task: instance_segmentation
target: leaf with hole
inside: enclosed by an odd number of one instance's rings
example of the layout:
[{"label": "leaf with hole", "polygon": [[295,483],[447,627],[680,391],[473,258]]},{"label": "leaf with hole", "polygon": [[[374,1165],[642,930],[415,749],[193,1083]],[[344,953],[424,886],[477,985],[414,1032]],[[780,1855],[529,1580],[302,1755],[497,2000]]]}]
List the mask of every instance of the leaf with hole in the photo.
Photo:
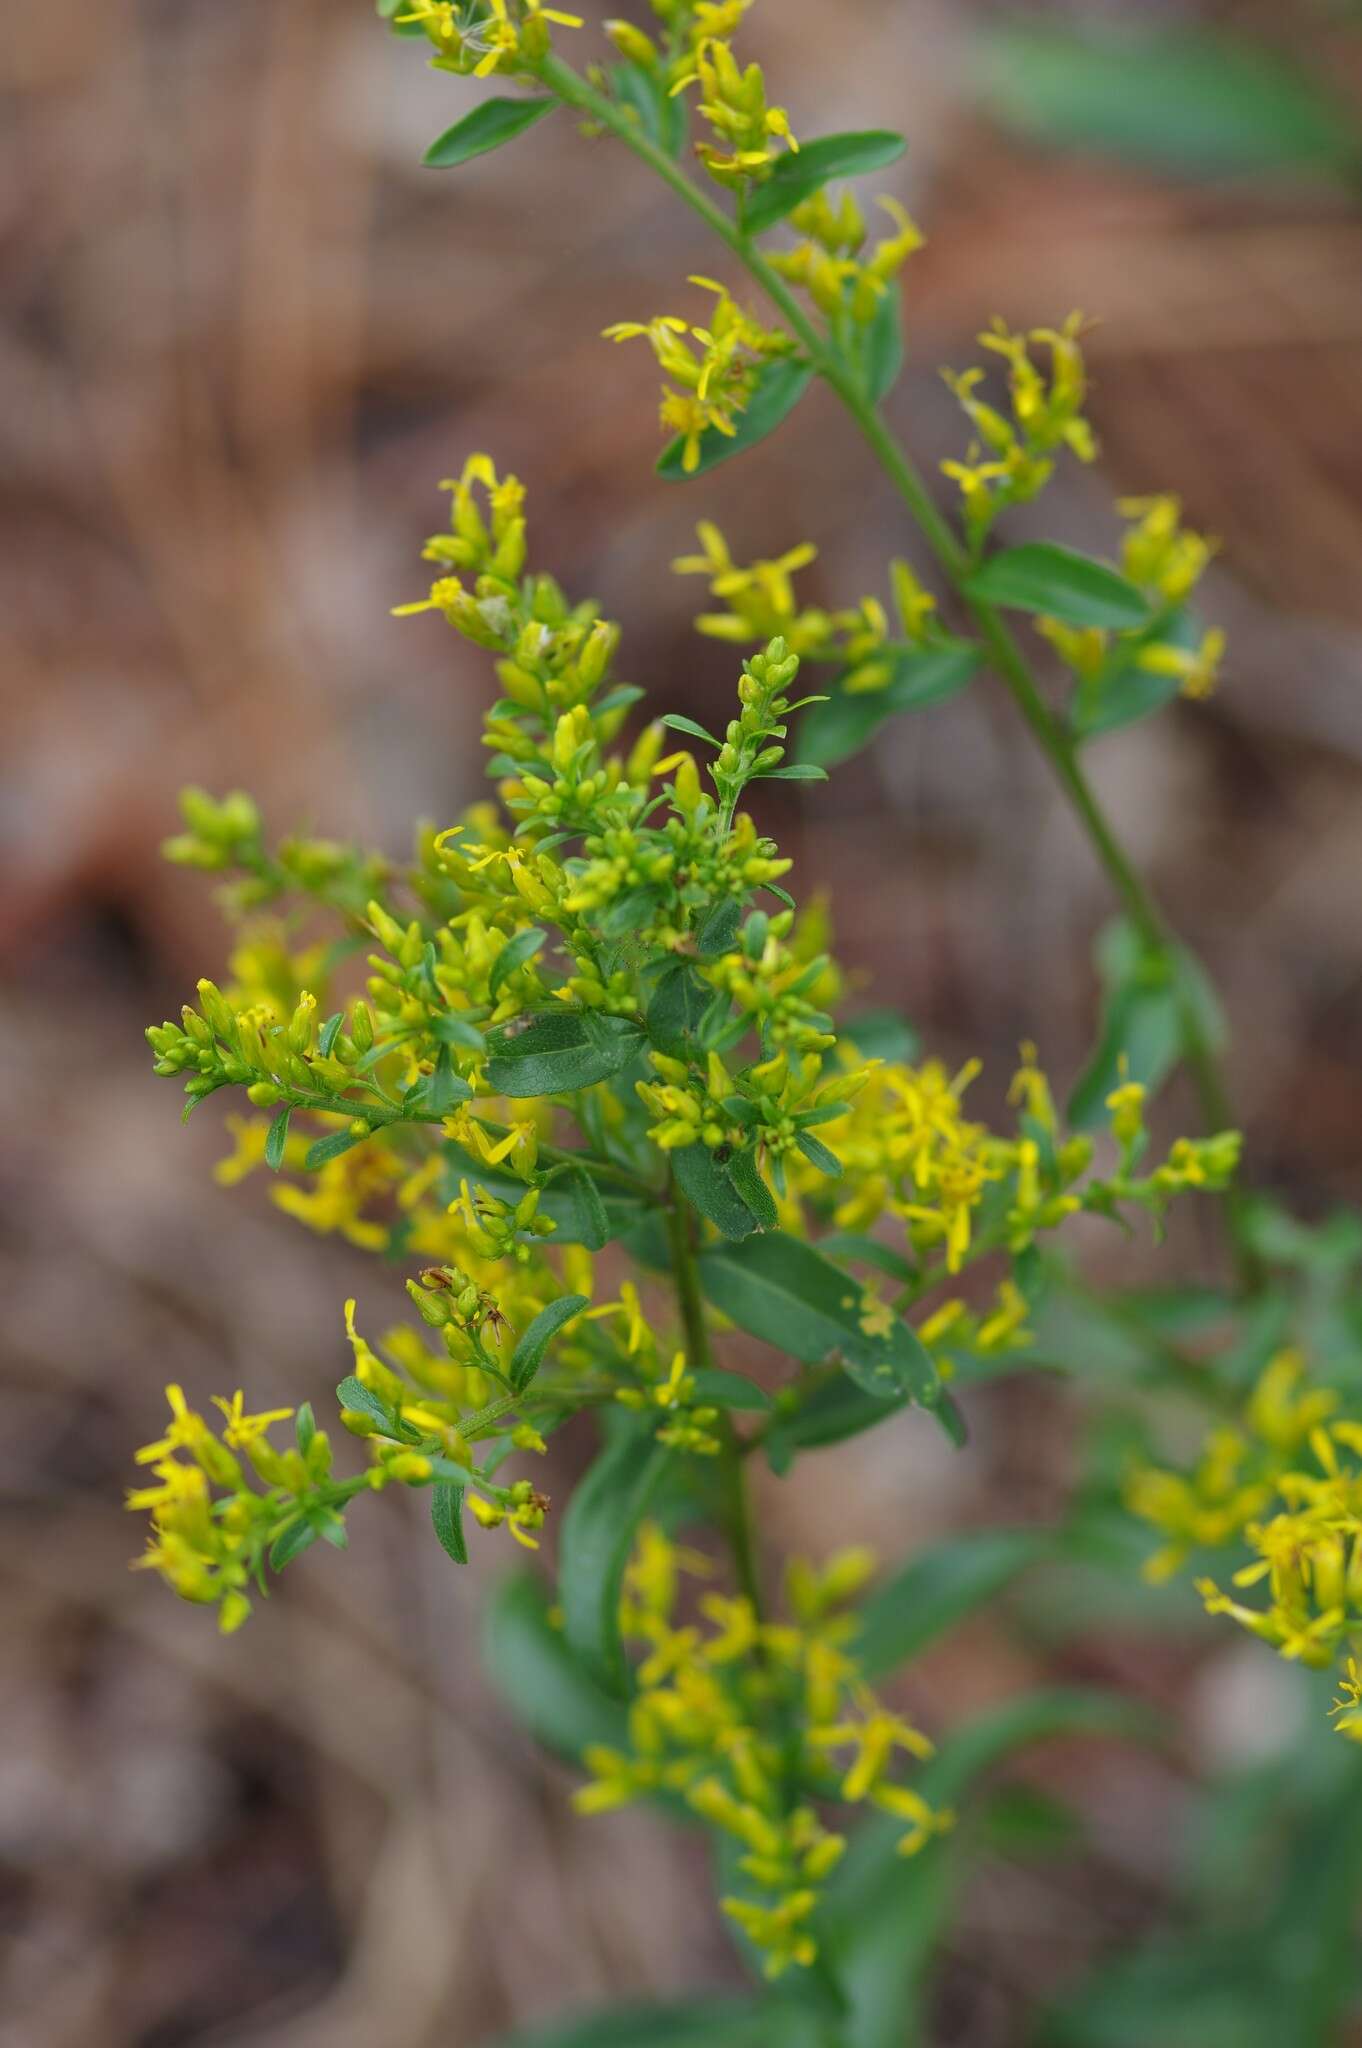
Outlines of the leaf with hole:
[{"label": "leaf with hole", "polygon": [[561,1009],[537,1015],[525,1028],[504,1027],[488,1034],[487,1084],[498,1093],[518,1099],[574,1092],[608,1079],[623,1069],[642,1047],[642,1029],[630,1020],[605,1016],[584,1010]]},{"label": "leaf with hole", "polygon": [[938,1396],[938,1381],[930,1357],[913,1330],[869,1296],[853,1277],[808,1245],[778,1230],[702,1252],[699,1262],[703,1288],[711,1303],[741,1328],[808,1365],[838,1362],[862,1390],[887,1403],[909,1396],[930,1406]]}]

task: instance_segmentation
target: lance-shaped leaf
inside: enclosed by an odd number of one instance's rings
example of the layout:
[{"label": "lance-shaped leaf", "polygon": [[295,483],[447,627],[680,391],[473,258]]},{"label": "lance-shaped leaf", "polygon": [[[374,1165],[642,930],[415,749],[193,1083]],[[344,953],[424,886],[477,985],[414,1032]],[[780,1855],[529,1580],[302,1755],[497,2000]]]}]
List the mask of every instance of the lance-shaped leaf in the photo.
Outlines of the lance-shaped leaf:
[{"label": "lance-shaped leaf", "polygon": [[333,1132],[319,1139],[310,1147],[304,1162],[305,1170],[313,1172],[332,1159],[341,1156],[363,1140],[363,1136],[357,1136],[348,1129]]},{"label": "lance-shaped leaf", "polygon": [[274,1117],[267,1134],[265,1146],[265,1158],[268,1168],[277,1172],[282,1164],[284,1158],[292,1107],[286,1106]]},{"label": "lance-shaped leaf", "polygon": [[431,168],[453,168],[509,142],[552,112],[558,103],[554,98],[507,99],[494,98],[484,102],[439,137],[425,152],[422,163]]},{"label": "lance-shaped leaf", "polygon": [[858,1611],[855,1636],[850,1652],[870,1680],[880,1678],[922,1652],[932,1642],[995,1596],[1025,1569],[1055,1550],[1055,1538],[1043,1530],[988,1530],[956,1537],[919,1555],[867,1598]]},{"label": "lance-shaped leaf", "polygon": [[541,1365],[548,1343],[569,1321],[589,1305],[588,1297],[578,1294],[569,1294],[549,1303],[533,1320],[520,1337],[512,1355],[509,1376],[514,1392],[523,1393],[533,1380]]},{"label": "lance-shaped leaf", "polygon": [[1002,551],[990,557],[963,585],[968,596],[991,605],[1052,617],[1077,626],[1124,630],[1143,628],[1150,622],[1150,603],[1135,585],[1104,562],[1053,543],[1029,543]]},{"label": "lance-shaped leaf", "polygon": [[700,436],[698,464],[686,470],[684,438],[678,436],[664,451],[657,464],[658,475],[679,482],[701,474],[762,441],[780,425],[802,397],[814,372],[803,360],[786,358],[764,364],[758,372],[755,389],[744,411],[737,419],[732,436],[710,427]]},{"label": "lance-shaped leaf", "polygon": [[741,1241],[757,1231],[773,1228],[778,1217],[774,1200],[762,1179],[751,1153],[722,1152],[698,1143],[672,1151],[671,1162],[678,1186],[692,1206],[730,1240]]},{"label": "lance-shaped leaf", "polygon": [[[908,1860],[897,1852],[903,1826],[878,1815],[859,1829],[847,1856],[833,1878],[815,1922],[848,2001],[841,2037],[847,2048],[902,2048],[903,2042],[925,2040],[924,2010],[929,1968],[951,1916],[966,1867],[960,1830]],[[966,1724],[914,1778],[914,1788],[935,1807],[961,1808],[987,1772],[1020,1750],[1047,1739],[1088,1735],[1147,1740],[1156,1728],[1149,1715],[1112,1696],[1089,1692],[1056,1690],[1025,1695]]]},{"label": "lance-shaped leaf", "polygon": [[871,403],[878,405],[894,387],[902,371],[905,355],[902,291],[897,280],[890,279],[882,292],[872,320],[864,332],[862,343],[862,374]]},{"label": "lance-shaped leaf", "polygon": [[492,966],[488,979],[489,992],[494,1000],[509,977],[538,953],[546,943],[547,933],[540,928],[530,925],[514,935],[498,955]]},{"label": "lance-shaped leaf", "polygon": [[1219,177],[1280,172],[1338,174],[1356,167],[1359,151],[1356,121],[1322,75],[1310,78],[1291,58],[1289,47],[1259,48],[1234,35],[1151,25],[1140,34],[1099,34],[1064,26],[1004,19],[983,41],[980,77],[987,103],[1009,125],[1047,144],[1083,149],[1173,171]]},{"label": "lance-shaped leaf", "polygon": [[834,684],[826,701],[811,707],[798,728],[798,749],[801,760],[826,767],[836,766],[859,752],[888,719],[901,713],[922,710],[947,701],[965,689],[978,671],[982,651],[970,643],[956,642],[930,649],[900,649],[891,656],[893,676],[882,690],[848,692],[841,682]]},{"label": "lance-shaped leaf", "polygon": [[469,1560],[462,1520],[462,1512],[465,1490],[461,1485],[442,1481],[433,1488],[431,1499],[431,1519],[436,1536],[447,1555],[456,1563],[465,1564]]},{"label": "lance-shaped leaf", "polygon": [[832,178],[859,176],[883,168],[897,160],[907,148],[904,138],[893,131],[854,131],[815,139],[779,157],[769,177],[751,194],[742,221],[747,233],[757,235],[775,225]]},{"label": "lance-shaped leaf", "polygon": [[534,1738],[558,1754],[575,1761],[593,1743],[624,1749],[628,1741],[625,1709],[598,1688],[566,1644],[562,1630],[551,1622],[545,1588],[529,1572],[512,1575],[497,1586],[486,1610],[482,1633],[483,1662],[492,1683]]},{"label": "lance-shaped leaf", "polygon": [[616,1696],[625,1688],[625,1664],[619,1628],[619,1604],[623,1575],[638,1528],[674,1456],[648,1432],[622,1430],[600,1454],[573,1492],[562,1526],[559,1554],[559,1598],[567,1644],[595,1681]]},{"label": "lance-shaped leaf", "polygon": [[567,1093],[607,1080],[628,1064],[643,1044],[641,1028],[630,1020],[600,1015],[586,1010],[563,1009],[538,1015],[524,1028],[505,1027],[488,1035],[487,1080],[493,1091],[517,1099]]},{"label": "lance-shaped leaf", "polygon": [[888,1404],[908,1395],[930,1406],[940,1391],[931,1358],[913,1331],[881,1303],[874,1302],[852,1276],[805,1243],[780,1231],[771,1231],[742,1242],[713,1248],[699,1257],[702,1284],[709,1300],[738,1326],[806,1364],[839,1363],[860,1388]]}]

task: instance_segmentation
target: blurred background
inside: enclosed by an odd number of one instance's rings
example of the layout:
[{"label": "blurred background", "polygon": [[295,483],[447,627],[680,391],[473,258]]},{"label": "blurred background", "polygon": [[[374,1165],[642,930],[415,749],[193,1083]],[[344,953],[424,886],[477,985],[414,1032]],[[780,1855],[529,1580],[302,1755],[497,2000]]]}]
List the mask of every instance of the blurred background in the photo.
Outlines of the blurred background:
[{"label": "blurred background", "polygon": [[[158,1429],[163,1381],[332,1405],[347,1292],[371,1328],[399,1303],[402,1278],[278,1218],[261,1186],[217,1187],[210,1168],[227,1147],[214,1106],[185,1129],[140,1040],[223,956],[209,885],[157,859],[182,782],[251,786],[276,832],[299,824],[403,853],[416,815],[447,823],[480,789],[485,661],[436,622],[388,616],[426,586],[419,545],[444,515],[436,484],[480,448],[528,481],[533,558],[625,622],[624,672],[693,717],[724,718],[734,662],[689,631],[701,588],[668,575],[700,516],[717,518],[742,560],[815,540],[810,599],[883,593],[885,559],[909,544],[895,503],[821,395],[753,456],[687,488],[659,483],[652,358],[597,339],[607,321],[692,309],[685,276],[720,259],[659,187],[561,120],[453,175],[421,171],[420,153],[470,99],[355,0],[107,0],[95,9],[23,8],[2,40],[0,631],[4,644],[0,1267],[4,1361],[0,1837],[3,2048],[466,2048],[570,2004],[733,1978],[694,1846],[642,1813],[577,1824],[561,1772],[512,1727],[478,1670],[476,1612],[506,1548],[484,1538],[466,1575],[453,1572],[406,1500],[357,1516],[349,1561],[314,1553],[233,1642],[125,1567],[141,1536],[119,1509],[133,1448]],[[1156,0],[764,0],[745,36],[802,133],[892,124],[911,152],[886,178],[930,236],[906,275],[911,366],[891,409],[927,468],[959,447],[961,423],[937,376],[996,311],[1018,325],[1089,312],[1101,464],[1053,486],[1047,530],[1100,553],[1115,545],[1114,496],[1170,488],[1224,545],[1204,600],[1233,650],[1222,694],[1096,744],[1089,759],[1105,800],[1225,994],[1252,1175],[1315,1214],[1357,1194],[1362,1128],[1362,226],[1362,22],[1344,6]],[[946,1059],[984,1055],[977,1104],[997,1108],[1019,1039],[1035,1035],[1061,1084],[1085,1059],[1097,1000],[1088,956],[1110,899],[1001,693],[985,683],[949,707],[895,724],[825,789],[768,805],[803,888],[835,899],[837,944],[869,998],[900,1006]],[[1034,1767],[1077,1813],[1062,1855],[985,1871],[940,1971],[937,2042],[1003,2048],[1102,1955],[1158,1931],[1194,1784],[1284,1751],[1300,1708],[1284,1667],[1200,1623],[1184,1586],[1151,1635],[1137,1611],[1069,1589],[962,1629],[912,1674],[905,1698],[932,1728],[1036,1681],[1080,1677],[1172,1709],[1177,1738],[1158,1753],[1099,1745]],[[809,1482],[763,1501],[773,1538],[814,1552],[865,1538],[893,1557],[951,1528],[1056,1517],[1074,1473],[1079,1426],[1064,1390],[1042,1378],[971,1395],[972,1446],[962,1456],[910,1418],[808,1465]],[[1118,1285],[1153,1271],[1146,1244],[1092,1242],[1091,1270]],[[1171,1260],[1181,1278],[1213,1277],[1214,1249],[1192,1226]]]}]

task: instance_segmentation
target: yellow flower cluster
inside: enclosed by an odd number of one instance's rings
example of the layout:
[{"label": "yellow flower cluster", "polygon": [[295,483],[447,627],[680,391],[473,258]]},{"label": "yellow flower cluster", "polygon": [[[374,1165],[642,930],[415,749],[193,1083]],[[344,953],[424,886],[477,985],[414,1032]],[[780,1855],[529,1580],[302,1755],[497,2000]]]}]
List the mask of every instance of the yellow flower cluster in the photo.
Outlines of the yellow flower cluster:
[{"label": "yellow flower cluster", "polygon": [[677,1547],[657,1525],[644,1527],[626,1577],[621,1620],[626,1635],[639,1649],[628,1753],[597,1745],[585,1753],[592,1779],[576,1796],[579,1811],[599,1814],[658,1791],[672,1793],[742,1850],[737,1866],[756,1896],[729,1896],[722,1905],[764,1955],[769,1978],[817,1960],[817,1939],[811,1924],[823,1882],[844,1852],[845,1838],[825,1827],[811,1799],[874,1805],[906,1824],[900,1852],[913,1855],[953,1821],[894,1775],[897,1757],[927,1758],[932,1746],[917,1728],[884,1707],[866,1685],[848,1648],[856,1624],[844,1610],[875,1568],[865,1550],[844,1551],[819,1572],[799,1561],[790,1565],[786,1580],[787,1621],[764,1621],[748,1598],[702,1592],[693,1619],[678,1618],[683,1574],[708,1575],[707,1560]]},{"label": "yellow flower cluster", "polygon": [[[1362,1425],[1337,1415],[1341,1397],[1332,1389],[1307,1385],[1304,1357],[1289,1349],[1271,1360],[1237,1423],[1213,1430],[1194,1469],[1188,1475],[1154,1466],[1136,1471],[1127,1485],[1130,1509],[1158,1529],[1166,1541],[1145,1567],[1150,1578],[1165,1580],[1199,1550],[1235,1548],[1250,1553],[1250,1561],[1232,1573],[1231,1584],[1242,1592],[1261,1588],[1266,1604],[1253,1606],[1205,1576],[1196,1581],[1209,1613],[1227,1615],[1289,1659],[1325,1670],[1362,1641]],[[1362,1689],[1356,1664],[1348,1655],[1337,1714],[1341,1732],[1362,1741]]]},{"label": "yellow flower cluster", "polygon": [[769,102],[762,67],[754,62],[741,67],[724,35],[702,32],[693,38],[690,56],[674,80],[672,91],[679,91],[696,82],[700,90],[699,111],[714,133],[716,142],[696,144],[697,153],[712,179],[723,186],[741,190],[767,176],[779,153],[774,145],[781,141],[792,151],[799,149],[786,110]]},{"label": "yellow flower cluster", "polygon": [[[297,1447],[281,1452],[268,1439],[270,1425],[293,1417],[292,1408],[247,1415],[241,1393],[217,1402],[225,1420],[218,1435],[203,1416],[188,1407],[182,1389],[173,1383],[165,1389],[172,1417],[164,1436],[137,1452],[137,1463],[151,1466],[155,1483],[129,1491],[128,1509],[150,1514],[153,1529],[147,1549],[135,1564],[158,1572],[182,1599],[217,1608],[221,1630],[230,1634],[244,1622],[252,1608],[246,1589],[258,1572],[266,1552],[293,1533],[335,1538],[340,1526],[336,1504],[348,1496],[347,1489],[330,1484],[331,1451],[327,1436],[313,1427],[309,1409],[298,1412]],[[239,1451],[266,1491],[253,1487]]]},{"label": "yellow flower cluster", "polygon": [[[1112,1132],[1122,1152],[1121,1165],[1113,1175],[1089,1175],[1095,1148],[1089,1136],[1061,1134],[1047,1083],[1028,1046],[1011,1092],[1020,1112],[1018,1135],[1006,1138],[965,1117],[962,1098],[980,1067],[972,1061],[954,1075],[934,1059],[916,1067],[896,1062],[876,1063],[855,1077],[861,1084],[846,1115],[828,1121],[820,1134],[846,1167],[846,1185],[834,1212],[837,1227],[861,1231],[887,1215],[901,1220],[913,1251],[944,1250],[944,1270],[954,1274],[977,1251],[1004,1246],[1016,1253],[1081,1209],[1111,1217],[1124,1203],[1145,1207],[1157,1221],[1177,1194],[1225,1187],[1237,1166],[1240,1138],[1231,1132],[1206,1140],[1177,1139],[1154,1171],[1137,1177],[1132,1170],[1145,1142],[1140,1108],[1144,1090],[1126,1082],[1108,1098]],[[976,1221],[987,1202],[992,1216],[987,1237],[980,1242]],[[795,1186],[806,1193],[807,1174]]]},{"label": "yellow flower cluster", "polygon": [[794,343],[783,330],[767,328],[742,310],[723,286],[708,278],[692,277],[690,282],[716,294],[717,303],[708,325],[693,325],[673,315],[661,315],[646,323],[618,322],[603,330],[605,337],[617,341],[646,338],[670,384],[664,386],[660,412],[661,425],[683,440],[683,468],[691,473],[699,466],[702,436],[710,430],[732,439],[753,393],[761,363],[791,352]]},{"label": "yellow flower cluster", "polygon": [[431,66],[461,75],[483,77],[498,73],[523,73],[550,53],[549,23],[576,28],[584,25],[582,17],[544,5],[542,0],[408,0],[405,9],[395,17],[399,23],[418,23],[436,50]]},{"label": "yellow flower cluster", "polygon": [[[759,644],[777,635],[800,657],[842,666],[841,688],[854,693],[885,688],[893,677],[891,622],[883,604],[874,597],[864,597],[856,608],[831,611],[799,604],[793,577],[817,559],[817,548],[804,542],[774,560],[760,560],[746,566],[736,563],[724,535],[712,521],[701,521],[696,528],[701,552],[677,558],[671,565],[675,574],[706,576],[711,592],[727,609],[699,615],[693,623],[703,636],[739,644]],[[905,561],[894,560],[890,572],[903,641],[912,647],[930,644],[936,601]]]},{"label": "yellow flower cluster", "polygon": [[[1085,693],[1097,700],[1115,657],[1129,651],[1137,670],[1175,679],[1184,695],[1202,699],[1214,691],[1226,648],[1226,636],[1221,629],[1206,629],[1192,645],[1145,631],[1119,634],[1097,627],[1078,627],[1052,619],[1038,618],[1037,628],[1052,644]],[[1173,495],[1118,500],[1118,510],[1129,523],[1122,550],[1124,572],[1160,611],[1176,613],[1194,593],[1215,554],[1215,543],[1182,526],[1180,501]]]},{"label": "yellow flower cluster", "polygon": [[914,253],[925,245],[922,232],[897,200],[886,195],[877,202],[893,221],[896,233],[880,240],[868,255],[864,253],[870,231],[854,195],[847,191],[835,205],[824,188],[803,202],[790,214],[791,225],[804,237],[794,249],[774,252],[769,259],[772,268],[807,293],[815,306],[832,323],[848,316],[856,325],[867,326],[873,320],[890,285]]},{"label": "yellow flower cluster", "polygon": [[[941,470],[960,487],[967,531],[974,547],[980,548],[1003,508],[1034,499],[1053,475],[1055,454],[1065,448],[1087,463],[1095,458],[1096,444],[1083,412],[1087,391],[1086,369],[1079,341],[1084,319],[1075,312],[1060,329],[1040,328],[1025,335],[1012,333],[1000,319],[979,338],[981,345],[1003,359],[1007,367],[1010,416],[979,395],[987,376],[984,368],[942,373],[974,427],[977,438],[965,461],[946,460]],[[1036,361],[1033,351],[1043,351],[1049,360],[1046,368]]]}]

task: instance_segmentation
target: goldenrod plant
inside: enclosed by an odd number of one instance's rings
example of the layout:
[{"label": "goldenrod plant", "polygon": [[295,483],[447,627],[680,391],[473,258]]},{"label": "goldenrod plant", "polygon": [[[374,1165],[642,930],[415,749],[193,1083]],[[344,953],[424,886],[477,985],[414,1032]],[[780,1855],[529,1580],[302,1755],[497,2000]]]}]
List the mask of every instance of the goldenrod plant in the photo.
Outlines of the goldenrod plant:
[{"label": "goldenrod plant", "polygon": [[[449,523],[427,542],[428,592],[394,609],[444,622],[486,654],[499,693],[483,718],[493,798],[419,841],[408,864],[315,838],[270,843],[250,797],[187,791],[170,859],[222,875],[237,938],[223,978],[149,1036],[158,1073],[183,1076],[188,1107],[232,1090],[224,1184],[264,1169],[284,1214],[400,1266],[412,1316],[370,1339],[347,1302],[337,1446],[307,1406],[247,1414],[239,1392],[195,1408],[178,1385],[129,1504],[152,1517],[144,1564],[235,1631],[276,1574],[320,1541],[343,1549],[351,1504],[391,1486],[425,1495],[436,1538],[457,1566],[486,1541],[552,1555],[491,1598],[489,1676],[579,1771],[583,1814],[643,1799],[714,1838],[720,1904],[755,1978],[751,1994],[584,2022],[544,2042],[805,2043],[875,2048],[918,2037],[925,1963],[977,1825],[984,1768],[1043,1735],[1139,1726],[1128,1703],[1079,1691],[1032,1695],[963,1728],[920,1728],[876,1691],[939,1632],[1044,1557],[1130,1559],[1117,1532],[1157,1531],[1149,1575],[1197,1574],[1206,1605],[1305,1667],[1339,1670],[1336,1727],[1362,1739],[1362,1425],[1347,1419],[1362,1333],[1350,1302],[1362,1231],[1344,1218],[1312,1231],[1235,1189],[1240,1147],[1221,1069],[1224,1028],[1214,997],[1114,834],[1084,764],[1097,738],[1215,685],[1225,641],[1193,608],[1212,544],[1186,529],[1173,496],[1119,502],[1120,561],[999,535],[1010,507],[1040,499],[1060,463],[1094,461],[1080,316],[1023,334],[996,320],[974,366],[945,373],[964,422],[936,499],[883,412],[903,362],[902,275],[923,237],[892,198],[866,212],[847,182],[889,165],[904,146],[890,131],[818,136],[813,110],[773,105],[760,67],[734,50],[752,0],[652,0],[649,24],[607,22],[610,57],[577,69],[560,50],[581,22],[536,0],[380,0],[380,12],[442,71],[515,89],[478,100],[427,155],[451,168],[559,114],[669,187],[713,243],[671,311],[622,306],[608,341],[652,348],[663,376],[664,478],[695,480],[776,430],[820,378],[903,502],[882,591],[824,611],[797,594],[815,546],[776,532],[768,559],[741,565],[710,518],[676,569],[709,587],[698,630],[734,648],[735,714],[720,733],[651,707],[619,672],[620,628],[534,560],[522,483],[477,453],[449,483]],[[1105,997],[1094,1055],[1060,1109],[1032,1046],[1021,1048],[1003,1130],[970,1112],[974,1062],[953,1073],[883,1011],[849,1012],[823,909],[798,903],[791,863],[753,815],[763,782],[819,783],[888,719],[921,712],[989,677],[1008,693],[1107,872],[1118,913],[1098,948]],[[912,1408],[966,1455],[970,1386],[1037,1361],[1076,1368],[1120,1337],[1125,1375],[1087,1491],[1065,1529],[983,1532],[884,1571],[862,1550],[787,1565],[779,1600],[747,1481],[754,1461],[817,1486],[817,1452]],[[1227,1244],[1226,1286],[1094,1298],[1060,1242],[1073,1216],[1155,1230],[1180,1198],[1219,1203]],[[1147,1439],[1140,1397],[1168,1387],[1203,1409],[1210,1434],[1192,1471],[1175,1470]],[[540,1481],[549,1436],[590,1409],[600,1448],[566,1502]],[[1193,1081],[1203,1128],[1159,1148],[1145,1126],[1149,1098],[1180,1067]]]}]

